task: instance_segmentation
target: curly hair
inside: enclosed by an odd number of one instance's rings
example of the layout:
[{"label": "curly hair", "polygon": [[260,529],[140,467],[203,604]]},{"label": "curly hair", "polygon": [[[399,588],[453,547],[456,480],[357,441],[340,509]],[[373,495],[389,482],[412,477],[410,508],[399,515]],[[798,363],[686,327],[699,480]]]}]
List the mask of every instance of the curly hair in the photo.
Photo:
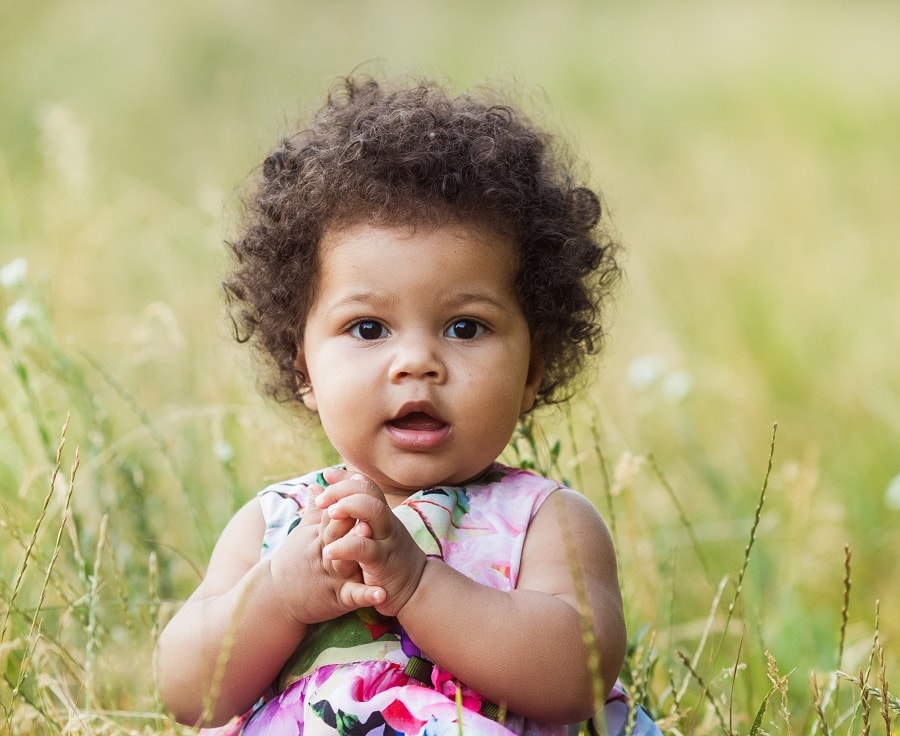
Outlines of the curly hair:
[{"label": "curly hair", "polygon": [[598,350],[604,334],[602,305],[619,278],[618,247],[604,221],[598,195],[573,180],[571,162],[554,140],[507,104],[490,96],[452,95],[439,85],[423,82],[393,89],[370,78],[339,79],[309,126],[290,135],[263,162],[258,183],[244,201],[244,222],[240,236],[228,244],[234,256],[233,269],[223,282],[237,339],[256,346],[270,370],[264,389],[279,401],[297,398],[295,359],[302,344],[305,319],[315,299],[318,275],[318,245],[325,231],[363,223],[385,226],[462,223],[491,228],[511,238],[518,248],[517,294],[530,330],[534,353],[545,368],[535,404],[551,404],[567,399],[588,355]]}]

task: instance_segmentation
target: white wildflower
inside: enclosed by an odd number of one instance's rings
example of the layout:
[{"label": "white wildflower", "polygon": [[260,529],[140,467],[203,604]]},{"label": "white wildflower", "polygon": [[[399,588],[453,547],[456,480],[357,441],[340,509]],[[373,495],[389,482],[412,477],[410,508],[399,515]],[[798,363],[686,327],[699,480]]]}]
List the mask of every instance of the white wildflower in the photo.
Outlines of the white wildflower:
[{"label": "white wildflower", "polygon": [[693,381],[689,373],[683,370],[677,370],[667,375],[662,386],[662,391],[665,396],[673,402],[677,402],[683,400],[691,391],[693,387]]},{"label": "white wildflower", "polygon": [[214,453],[221,464],[226,465],[233,461],[235,455],[233,447],[227,440],[221,439],[216,442],[214,446]]},{"label": "white wildflower", "polygon": [[7,288],[12,288],[23,283],[27,274],[28,268],[28,261],[23,257],[18,257],[8,263],[0,269],[0,286]]},{"label": "white wildflower", "polygon": [[887,487],[885,494],[885,503],[888,508],[895,510],[900,510],[900,473],[892,478]]},{"label": "white wildflower", "polygon": [[10,329],[14,329],[23,323],[32,319],[38,316],[38,312],[36,307],[32,303],[25,299],[18,299],[8,307],[5,318],[5,324]]},{"label": "white wildflower", "polygon": [[627,377],[630,384],[636,388],[640,389],[644,389],[648,388],[659,380],[665,369],[665,363],[663,357],[656,355],[647,355],[635,359],[630,362],[627,371]]}]

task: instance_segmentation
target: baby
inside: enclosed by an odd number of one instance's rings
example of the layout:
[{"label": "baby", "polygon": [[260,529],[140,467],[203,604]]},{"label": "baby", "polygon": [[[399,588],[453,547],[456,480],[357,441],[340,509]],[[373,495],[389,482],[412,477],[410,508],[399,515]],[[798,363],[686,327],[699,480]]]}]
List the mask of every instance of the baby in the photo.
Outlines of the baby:
[{"label": "baby", "polygon": [[291,135],[265,160],[242,233],[231,246],[236,264],[225,284],[239,341],[251,341],[268,360],[273,396],[298,401],[316,415],[342,463],[264,489],[229,521],[214,550],[204,580],[160,635],[157,661],[163,700],[179,721],[215,728],[215,734],[561,734],[586,719],[610,732],[657,733],[651,718],[630,701],[617,683],[626,637],[614,550],[606,526],[590,502],[558,482],[497,462],[522,416],[538,407],[568,399],[573,381],[602,340],[602,305],[617,280],[616,245],[602,225],[598,196],[574,182],[572,171],[551,138],[506,104],[476,96],[454,96],[432,83],[392,87],[356,77],[338,82],[309,126]]}]

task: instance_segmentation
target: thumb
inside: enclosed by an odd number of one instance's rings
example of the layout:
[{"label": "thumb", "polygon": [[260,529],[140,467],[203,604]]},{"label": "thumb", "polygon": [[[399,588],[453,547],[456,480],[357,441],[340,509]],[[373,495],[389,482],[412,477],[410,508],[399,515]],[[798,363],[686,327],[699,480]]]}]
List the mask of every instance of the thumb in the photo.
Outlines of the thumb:
[{"label": "thumb", "polygon": [[351,610],[367,607],[374,607],[382,604],[386,599],[386,593],[384,589],[378,586],[370,586],[360,582],[349,580],[341,585],[339,592],[339,598],[342,604]]}]

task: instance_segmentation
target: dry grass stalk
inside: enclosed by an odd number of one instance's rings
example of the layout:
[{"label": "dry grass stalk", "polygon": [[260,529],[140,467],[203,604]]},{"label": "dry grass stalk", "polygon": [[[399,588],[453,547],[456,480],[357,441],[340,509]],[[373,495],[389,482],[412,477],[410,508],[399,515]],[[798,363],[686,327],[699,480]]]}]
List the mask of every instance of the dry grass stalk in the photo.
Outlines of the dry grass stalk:
[{"label": "dry grass stalk", "polygon": [[26,546],[23,560],[18,572],[7,603],[7,607],[2,626],[0,626],[0,642],[5,640],[8,629],[11,614],[14,609],[30,561],[33,553],[35,544],[52,498],[61,466],[62,453],[65,445],[70,418],[68,413],[61,431],[60,438],[56,451],[54,464],[49,483],[48,491],[46,495],[40,512]]},{"label": "dry grass stalk", "polygon": [[695,669],[685,654],[678,650],[676,654],[688,670],[691,676],[700,686],[703,697],[712,707],[723,733],[733,736],[733,732],[728,726],[716,700],[704,679]]},{"label": "dry grass stalk", "polygon": [[881,696],[881,707],[880,711],[885,724],[885,732],[886,736],[891,736],[892,728],[892,721],[889,704],[890,698],[884,655],[884,650],[883,646],[879,646],[878,654],[879,664],[879,680]]},{"label": "dry grass stalk", "polygon": [[817,721],[822,730],[823,736],[829,736],[829,730],[825,714],[825,710],[815,674],[816,673],[810,672],[810,684],[813,697],[813,704],[817,717]]},{"label": "dry grass stalk", "polygon": [[841,615],[841,622],[837,665],[836,669],[842,669],[847,627],[849,616],[849,606],[852,583],[851,574],[851,551],[850,546],[845,544],[844,549],[844,568],[843,591]]},{"label": "dry grass stalk", "polygon": [[[18,700],[37,646],[41,639],[42,613],[53,570],[58,559],[63,535],[68,519],[71,499],[80,462],[78,449],[76,448],[60,523],[56,536],[53,549],[39,594],[39,599],[31,618],[28,635],[24,640],[24,649],[17,678],[12,690],[9,704],[6,709],[5,726],[12,729],[13,720],[20,717],[22,709],[15,705]],[[70,418],[68,414],[62,428],[53,470],[50,478],[49,489],[25,552],[25,556],[9,600],[0,642],[5,640],[11,613],[14,607],[14,600],[20,589],[40,529],[46,516],[50,500],[53,496],[61,466],[62,452],[65,444]],[[30,702],[24,711],[32,714],[32,718],[41,718],[45,723],[50,719],[41,704]]]},{"label": "dry grass stalk", "polygon": [[691,679],[690,674],[690,669],[696,669],[701,655],[710,634],[715,618],[715,614],[719,606],[720,600],[728,581],[728,577],[724,577],[720,582],[712,601],[707,619],[697,647],[691,660],[689,669],[675,695],[673,696],[676,702],[680,702],[686,693],[689,684]]},{"label": "dry grass stalk", "polygon": [[97,611],[99,600],[102,561],[107,543],[107,529],[108,517],[105,513],[101,518],[93,569],[90,578],[91,585],[88,598],[88,617],[86,629],[87,634],[84,668],[84,689],[85,707],[89,712],[95,708],[94,676],[95,672],[95,660],[98,643],[98,620]]},{"label": "dry grass stalk", "polygon": [[779,692],[781,703],[779,709],[779,713],[785,725],[787,736],[791,736],[792,730],[790,718],[791,716],[789,705],[788,690],[789,673],[785,675],[780,675],[776,660],[770,652],[766,651],[765,654],[767,662],[767,676],[772,684],[773,690]]},{"label": "dry grass stalk", "polygon": [[749,563],[752,548],[755,542],[767,491],[773,465],[777,427],[777,422],[773,424],[766,472],[764,478],[759,499],[755,509],[754,518],[751,528],[749,540],[745,548],[742,566],[738,578],[734,596],[729,606],[727,614],[727,621],[730,621],[732,615],[742,591],[744,580]]},{"label": "dry grass stalk", "polygon": [[868,736],[870,731],[870,714],[871,708],[869,690],[865,681],[862,669],[859,669],[858,681],[861,693],[860,698],[860,703],[862,714],[863,729],[862,736]]},{"label": "dry grass stalk", "polygon": [[692,549],[703,570],[705,577],[711,581],[713,576],[702,549],[702,545],[697,537],[692,523],[679,499],[677,494],[660,467],[653,455],[649,454],[646,459],[654,474],[667,494],[670,500],[675,508],[682,526],[690,539]]},{"label": "dry grass stalk", "polygon": [[606,503],[606,509],[607,519],[615,546],[619,548],[619,542],[615,506],[613,502],[612,483],[609,467],[609,463],[603,448],[604,444],[601,439],[601,432],[596,415],[592,420],[590,427],[594,449],[600,470]]}]

